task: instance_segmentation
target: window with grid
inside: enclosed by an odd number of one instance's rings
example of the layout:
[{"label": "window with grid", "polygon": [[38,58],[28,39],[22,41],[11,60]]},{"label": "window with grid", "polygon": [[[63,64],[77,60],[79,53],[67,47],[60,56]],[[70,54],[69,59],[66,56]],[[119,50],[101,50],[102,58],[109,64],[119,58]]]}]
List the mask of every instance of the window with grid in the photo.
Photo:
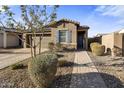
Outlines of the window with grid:
[{"label": "window with grid", "polygon": [[66,31],[64,30],[60,30],[59,33],[59,38],[60,42],[66,42]]}]

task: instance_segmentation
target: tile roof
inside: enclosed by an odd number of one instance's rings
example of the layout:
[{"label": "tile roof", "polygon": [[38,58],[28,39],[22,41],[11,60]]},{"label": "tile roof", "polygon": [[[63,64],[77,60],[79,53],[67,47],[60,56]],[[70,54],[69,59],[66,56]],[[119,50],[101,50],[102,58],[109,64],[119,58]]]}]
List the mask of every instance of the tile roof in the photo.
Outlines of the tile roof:
[{"label": "tile roof", "polygon": [[80,22],[73,20],[64,18],[58,21],[58,22],[62,21],[74,23],[75,24],[80,25]]},{"label": "tile roof", "polygon": [[[46,27],[48,26],[52,26],[58,23],[59,22],[68,22],[73,23],[77,25],[80,25],[80,22],[69,19],[64,18],[57,21],[54,21],[48,24]],[[81,27],[84,28],[89,28],[89,26],[85,25],[83,25],[78,27],[81,28]]]}]

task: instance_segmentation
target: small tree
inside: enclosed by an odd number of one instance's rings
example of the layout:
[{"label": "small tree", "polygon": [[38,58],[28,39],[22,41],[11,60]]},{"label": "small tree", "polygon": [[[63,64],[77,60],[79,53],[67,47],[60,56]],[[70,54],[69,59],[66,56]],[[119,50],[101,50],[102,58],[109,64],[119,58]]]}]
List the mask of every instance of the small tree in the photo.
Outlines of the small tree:
[{"label": "small tree", "polygon": [[[3,11],[0,11],[0,24],[4,27],[15,28],[19,31],[25,31],[29,32],[29,30],[32,34],[32,36],[30,38],[30,42],[32,42],[32,45],[29,44],[25,42],[26,41],[18,37],[20,39],[24,42],[31,47],[31,56],[34,57],[36,56],[36,49],[38,46],[39,50],[39,55],[41,52],[41,42],[44,35],[45,29],[45,25],[46,25],[51,22],[55,20],[57,16],[56,11],[58,7],[57,5],[53,6],[49,6],[51,7],[44,5],[45,6],[33,5],[21,5],[20,8],[21,12],[19,20],[20,19],[22,20],[18,21],[17,21],[15,17],[13,16],[16,15],[13,11],[11,11],[9,6],[2,6]],[[43,34],[40,34],[39,41],[36,45],[36,32],[40,32]]]}]

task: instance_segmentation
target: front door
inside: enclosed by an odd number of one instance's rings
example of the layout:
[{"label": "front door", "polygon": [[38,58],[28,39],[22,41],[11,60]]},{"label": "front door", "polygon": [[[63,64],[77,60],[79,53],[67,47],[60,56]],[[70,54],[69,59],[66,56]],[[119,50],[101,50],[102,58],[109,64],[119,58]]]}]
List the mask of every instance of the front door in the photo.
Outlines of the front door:
[{"label": "front door", "polygon": [[18,35],[20,39],[19,40],[19,47],[23,48],[22,47],[22,42],[21,38],[22,40],[22,35]]},{"label": "front door", "polygon": [[83,49],[83,35],[81,34],[79,34],[77,39],[78,39],[77,43],[79,43],[77,45],[78,49]]}]

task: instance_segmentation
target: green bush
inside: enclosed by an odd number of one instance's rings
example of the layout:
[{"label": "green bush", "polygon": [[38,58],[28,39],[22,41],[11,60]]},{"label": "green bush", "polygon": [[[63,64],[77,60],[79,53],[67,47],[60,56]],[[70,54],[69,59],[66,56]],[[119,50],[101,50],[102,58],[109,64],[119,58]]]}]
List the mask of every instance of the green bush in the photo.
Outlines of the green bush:
[{"label": "green bush", "polygon": [[56,43],[56,51],[62,51],[63,49],[62,45],[60,43]]},{"label": "green bush", "polygon": [[21,69],[25,67],[24,66],[23,64],[13,64],[15,65],[11,65],[11,69],[13,70],[17,69]]},{"label": "green bush", "polygon": [[98,56],[102,56],[104,54],[105,50],[105,46],[98,43],[91,43],[91,45],[90,46],[93,53],[94,54]]},{"label": "green bush", "polygon": [[39,55],[30,62],[29,61],[28,68],[28,69],[31,79],[36,86],[37,87],[49,87],[49,86],[52,82],[56,73],[57,69],[57,64],[58,60],[57,55],[52,52],[47,53],[49,52],[45,53],[42,53],[44,54]]},{"label": "green bush", "polygon": [[62,47],[60,43],[56,43],[56,47],[61,48]]}]

